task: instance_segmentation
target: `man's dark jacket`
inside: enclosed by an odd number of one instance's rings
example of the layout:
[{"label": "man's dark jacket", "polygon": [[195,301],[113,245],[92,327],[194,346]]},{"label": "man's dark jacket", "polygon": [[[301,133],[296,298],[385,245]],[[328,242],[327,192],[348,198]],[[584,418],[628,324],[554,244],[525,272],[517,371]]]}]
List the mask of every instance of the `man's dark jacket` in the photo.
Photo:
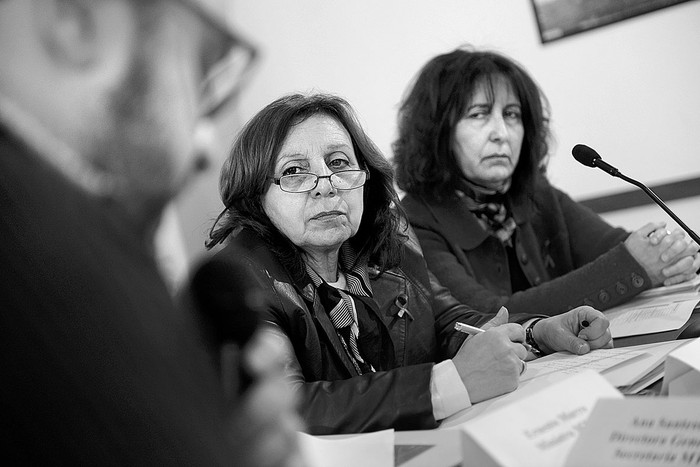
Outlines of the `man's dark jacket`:
[{"label": "man's dark jacket", "polygon": [[202,344],[193,319],[176,307],[152,257],[151,251],[120,207],[90,196],[68,181],[6,129],[0,125],[0,351],[2,366],[0,434],[4,442],[3,459],[13,465],[233,465],[242,456],[233,449],[223,398],[213,361]]}]

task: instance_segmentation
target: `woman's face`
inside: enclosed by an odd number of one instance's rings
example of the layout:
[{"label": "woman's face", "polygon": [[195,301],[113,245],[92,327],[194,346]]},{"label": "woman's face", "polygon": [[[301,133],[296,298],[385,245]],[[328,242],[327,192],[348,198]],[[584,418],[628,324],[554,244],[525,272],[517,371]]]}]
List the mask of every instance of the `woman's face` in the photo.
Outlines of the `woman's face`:
[{"label": "woman's face", "polygon": [[498,190],[512,175],[518,163],[524,134],[520,102],[514,93],[511,84],[503,78],[496,78],[493,82],[493,103],[489,102],[486,82],[477,86],[476,91],[463,116],[455,126],[452,147],[464,176],[469,180],[479,185]]},{"label": "woman's face", "polygon": [[[312,255],[337,251],[343,243],[358,232],[363,212],[363,187],[347,190],[336,190],[328,178],[318,179],[318,185],[310,192],[292,193],[283,191],[278,184],[271,183],[263,199],[263,208],[273,224],[298,247]],[[308,173],[324,176],[343,170],[360,169],[349,133],[337,120],[324,114],[317,114],[292,127],[283,144],[274,166],[274,178],[291,174]]]}]

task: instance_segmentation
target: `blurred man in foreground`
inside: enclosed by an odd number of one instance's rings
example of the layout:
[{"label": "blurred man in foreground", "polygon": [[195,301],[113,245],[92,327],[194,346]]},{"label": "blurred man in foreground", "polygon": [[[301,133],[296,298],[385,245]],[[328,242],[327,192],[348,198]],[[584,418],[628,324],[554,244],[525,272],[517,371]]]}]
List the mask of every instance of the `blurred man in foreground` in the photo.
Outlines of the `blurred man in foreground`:
[{"label": "blurred man in foreground", "polygon": [[225,401],[213,362],[200,338],[196,320],[174,304],[152,258],[152,238],[163,207],[198,169],[203,148],[197,136],[236,93],[256,52],[225,21],[225,0],[0,0],[0,273],[1,431],[10,461],[17,464],[166,465],[297,465],[293,404],[277,374],[275,353],[254,338],[247,347],[254,382],[242,396]]}]

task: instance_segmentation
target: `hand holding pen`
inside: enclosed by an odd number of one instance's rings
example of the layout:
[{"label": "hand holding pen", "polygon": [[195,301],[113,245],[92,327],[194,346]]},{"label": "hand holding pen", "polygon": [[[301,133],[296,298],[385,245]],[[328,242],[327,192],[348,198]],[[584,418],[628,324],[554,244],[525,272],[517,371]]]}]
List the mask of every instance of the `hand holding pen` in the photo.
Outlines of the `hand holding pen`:
[{"label": "hand holding pen", "polygon": [[[486,329],[480,328],[475,326],[459,322],[455,322],[454,329],[460,332],[473,336],[482,333],[486,332]],[[521,344],[529,354],[532,351],[531,346],[524,341],[524,339],[521,341],[513,341]],[[520,372],[521,376],[526,370],[527,366],[525,361],[523,358],[522,363],[522,368]],[[507,313],[507,309],[502,306],[498,313]]]},{"label": "hand holding pen", "polygon": [[585,354],[594,349],[603,348],[611,348],[613,344],[609,328],[609,322],[602,312],[588,306],[582,306],[556,316],[546,318],[537,322],[532,330],[532,336],[540,348],[545,354],[560,351],[564,351],[579,355]]},{"label": "hand holding pen", "polygon": [[475,335],[466,339],[452,360],[469,394],[470,400],[474,403],[507,393],[517,388],[521,374],[525,368],[524,360],[528,353],[522,343],[524,339],[524,329],[520,324],[508,323],[508,311],[504,308],[491,320],[483,326],[484,332],[476,331]]},{"label": "hand holding pen", "polygon": [[[486,332],[486,330],[482,328],[459,322],[455,322],[454,329],[460,332],[471,335],[475,335],[481,333]],[[531,351],[531,346],[525,342],[519,342],[524,346],[528,352]]]}]

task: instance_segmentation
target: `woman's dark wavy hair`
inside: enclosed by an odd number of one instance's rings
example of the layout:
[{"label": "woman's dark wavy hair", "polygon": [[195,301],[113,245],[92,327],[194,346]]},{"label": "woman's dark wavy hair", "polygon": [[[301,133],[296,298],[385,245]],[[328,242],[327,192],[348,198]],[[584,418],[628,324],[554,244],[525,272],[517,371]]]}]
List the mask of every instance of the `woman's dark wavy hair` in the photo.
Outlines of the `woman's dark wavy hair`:
[{"label": "woman's dark wavy hair", "polygon": [[515,195],[530,191],[540,176],[544,175],[550,134],[549,127],[549,107],[546,98],[536,83],[520,65],[508,57],[492,51],[477,51],[467,46],[433,58],[422,68],[404,98],[399,110],[398,125],[398,138],[392,145],[398,187],[408,193],[440,199],[451,196],[461,184],[462,172],[452,149],[452,140],[455,127],[464,114],[475,92],[482,83],[486,83],[492,100],[495,81],[503,76],[510,83],[521,104],[524,135],[519,162],[513,175],[510,193]]},{"label": "woman's dark wavy hair", "polygon": [[337,96],[326,94],[293,94],[279,98],[258,112],[244,127],[236,139],[220,175],[220,194],[225,208],[212,226],[206,246],[211,248],[239,229],[247,226],[262,237],[295,278],[303,277],[305,269],[300,250],[271,223],[263,208],[262,198],[270,186],[276,160],[289,131],[296,125],[315,115],[327,115],[337,120],[349,133],[359,164],[370,172],[364,188],[364,211],[358,233],[349,240],[358,255],[384,271],[399,264],[406,239],[404,223],[405,215],[398,202],[398,196],[394,188],[392,166],[363,130],[353,110],[347,101]]}]

